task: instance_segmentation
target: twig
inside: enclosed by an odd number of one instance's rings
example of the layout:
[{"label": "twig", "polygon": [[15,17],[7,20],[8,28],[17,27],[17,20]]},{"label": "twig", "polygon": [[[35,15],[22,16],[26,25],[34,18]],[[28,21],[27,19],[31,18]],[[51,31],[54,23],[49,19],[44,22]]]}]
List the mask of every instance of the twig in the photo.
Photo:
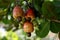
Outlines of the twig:
[{"label": "twig", "polygon": [[[55,22],[60,23],[60,20],[52,19],[46,19],[53,22]],[[43,17],[45,16],[41,15],[42,18],[45,18]]]},{"label": "twig", "polygon": [[60,20],[58,20],[52,19],[51,21],[60,23]]}]

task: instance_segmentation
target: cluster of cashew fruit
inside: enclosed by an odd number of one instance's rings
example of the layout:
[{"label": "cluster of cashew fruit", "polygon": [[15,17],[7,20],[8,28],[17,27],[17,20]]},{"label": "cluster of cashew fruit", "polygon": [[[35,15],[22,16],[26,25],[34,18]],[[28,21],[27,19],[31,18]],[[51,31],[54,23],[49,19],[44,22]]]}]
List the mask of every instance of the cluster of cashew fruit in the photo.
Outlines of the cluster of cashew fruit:
[{"label": "cluster of cashew fruit", "polygon": [[21,7],[22,6],[16,5],[13,10],[13,17],[14,19],[20,21],[18,22],[23,21],[20,19],[25,18],[26,19],[23,24],[23,28],[24,32],[25,32],[29,35],[27,36],[31,36],[31,32],[35,31],[34,30],[34,26],[31,20],[33,20],[35,17],[34,10],[33,9],[29,7],[26,12],[25,14],[23,10]]}]

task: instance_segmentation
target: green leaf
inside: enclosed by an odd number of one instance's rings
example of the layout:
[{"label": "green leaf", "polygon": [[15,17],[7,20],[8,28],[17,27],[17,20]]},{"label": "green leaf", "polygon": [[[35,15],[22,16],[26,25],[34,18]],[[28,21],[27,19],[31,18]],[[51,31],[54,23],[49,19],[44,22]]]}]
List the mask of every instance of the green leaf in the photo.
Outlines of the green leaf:
[{"label": "green leaf", "polygon": [[3,23],[8,24],[9,24],[9,20],[7,19],[3,19]]},{"label": "green leaf", "polygon": [[56,8],[55,7],[57,19],[60,20],[60,1],[54,1],[53,4],[54,4]]},{"label": "green leaf", "polygon": [[43,19],[43,20],[39,26],[37,31],[36,29],[36,35],[42,38],[48,35],[50,27],[50,22],[47,20]]},{"label": "green leaf", "polygon": [[54,4],[51,2],[47,1],[43,3],[42,8],[42,14],[43,14],[45,18],[52,19],[56,19],[56,13]]},{"label": "green leaf", "polygon": [[8,40],[6,39],[8,38],[4,37],[0,40]]},{"label": "green leaf", "polygon": [[12,21],[12,17],[11,19],[8,19],[8,15],[6,16],[1,17],[3,18],[2,21],[4,24],[8,24],[12,23],[13,19]]},{"label": "green leaf", "polygon": [[1,7],[0,12],[0,16],[6,15],[7,11],[7,7],[6,9],[2,9]]},{"label": "green leaf", "polygon": [[60,23],[52,22],[50,24],[50,29],[53,33],[57,33],[60,32]]},{"label": "green leaf", "polygon": [[42,0],[32,0],[32,6],[34,7],[36,16],[40,17],[41,13],[42,13],[41,8],[44,1]]},{"label": "green leaf", "polygon": [[41,1],[42,0],[31,0],[33,1],[33,5],[36,10],[40,12],[41,10],[41,4],[42,6]]},{"label": "green leaf", "polygon": [[15,1],[16,0],[1,0],[0,3],[0,7],[4,7],[4,8],[8,7],[9,4]]}]

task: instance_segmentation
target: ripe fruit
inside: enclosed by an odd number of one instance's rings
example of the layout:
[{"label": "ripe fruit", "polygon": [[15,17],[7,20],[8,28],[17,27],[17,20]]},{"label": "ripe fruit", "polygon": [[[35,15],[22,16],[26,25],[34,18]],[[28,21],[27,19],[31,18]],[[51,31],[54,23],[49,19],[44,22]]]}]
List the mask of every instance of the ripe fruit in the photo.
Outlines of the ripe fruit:
[{"label": "ripe fruit", "polygon": [[33,29],[33,24],[31,23],[32,22],[26,21],[23,26],[24,33],[25,32],[29,35],[27,36],[31,36],[31,32],[33,32],[34,28]]},{"label": "ripe fruit", "polygon": [[31,8],[29,8],[26,13],[25,18],[28,19],[30,18],[33,19],[35,18],[34,10]]},{"label": "ripe fruit", "polygon": [[13,18],[16,19],[20,19],[24,16],[23,12],[24,13],[21,7],[17,5],[16,5],[13,10]]}]

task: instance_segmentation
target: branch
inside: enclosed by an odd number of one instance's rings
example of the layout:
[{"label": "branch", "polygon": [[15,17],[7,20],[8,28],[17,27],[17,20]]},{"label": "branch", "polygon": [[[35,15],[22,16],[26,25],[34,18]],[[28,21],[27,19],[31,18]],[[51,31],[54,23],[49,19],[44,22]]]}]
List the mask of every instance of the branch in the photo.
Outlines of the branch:
[{"label": "branch", "polygon": [[51,21],[60,23],[60,20],[58,20],[52,19]]}]

